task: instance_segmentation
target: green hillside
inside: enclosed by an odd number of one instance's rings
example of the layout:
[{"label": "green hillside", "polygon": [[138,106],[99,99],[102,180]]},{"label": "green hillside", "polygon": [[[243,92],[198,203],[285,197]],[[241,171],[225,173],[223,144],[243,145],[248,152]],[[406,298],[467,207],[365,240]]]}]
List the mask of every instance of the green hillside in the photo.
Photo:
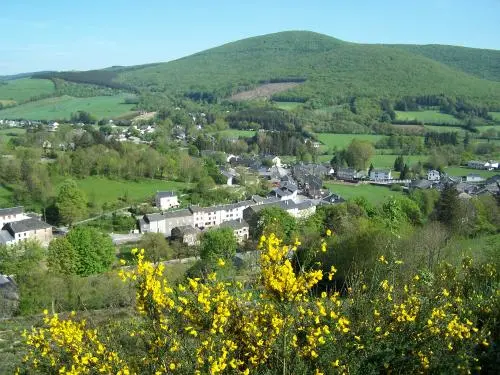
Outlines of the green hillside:
[{"label": "green hillside", "polygon": [[389,46],[348,43],[325,35],[303,31],[290,31],[254,37],[230,43],[170,62],[121,71],[114,80],[128,85],[156,90],[181,93],[192,91],[214,92],[220,96],[226,96],[265,81],[290,77],[307,79],[303,84],[287,92],[287,97],[308,99],[313,97],[327,99],[345,98],[352,96],[382,96],[395,97],[407,95],[445,94],[452,96],[464,96],[484,102],[500,103],[500,83],[478,78],[423,56]]},{"label": "green hillside", "polygon": [[23,78],[14,80],[0,82],[0,100],[5,101],[12,101],[18,103],[40,95],[51,94],[55,92],[54,84],[50,80]]},{"label": "green hillside", "polygon": [[496,50],[481,49],[444,45],[392,45],[391,47],[397,48],[435,60],[451,67],[487,80],[500,81],[500,51]]},{"label": "green hillside", "polygon": [[124,103],[124,96],[115,95],[117,96],[99,96],[87,98],[77,98],[69,96],[54,97],[32,102],[9,108],[0,111],[0,118],[11,119],[16,119],[21,118],[33,120],[49,120],[70,119],[72,113],[79,111],[85,111],[89,112],[98,118],[112,118],[120,116],[130,112],[134,105]]}]

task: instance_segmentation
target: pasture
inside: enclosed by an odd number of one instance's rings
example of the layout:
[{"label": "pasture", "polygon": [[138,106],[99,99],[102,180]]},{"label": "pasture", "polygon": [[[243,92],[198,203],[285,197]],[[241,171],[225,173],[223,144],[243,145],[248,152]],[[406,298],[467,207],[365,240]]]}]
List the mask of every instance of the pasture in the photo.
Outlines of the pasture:
[{"label": "pasture", "polygon": [[[369,161],[373,164],[375,168],[393,168],[394,162],[398,155],[388,154],[377,154]],[[419,161],[424,162],[428,159],[428,155],[403,155],[404,162],[411,166],[415,164]]]},{"label": "pasture", "polygon": [[396,111],[396,120],[408,121],[415,120],[423,122],[425,124],[439,123],[442,124],[453,124],[458,125],[462,123],[461,121],[452,116],[448,114],[442,113],[438,111],[428,110],[423,111],[405,111],[407,112],[400,111]]},{"label": "pasture", "polygon": [[274,104],[277,108],[289,111],[291,111],[301,107],[303,103],[297,102],[274,102]]},{"label": "pasture", "polygon": [[334,193],[339,195],[343,198],[347,200],[351,198],[359,197],[363,197],[367,199],[370,203],[375,204],[379,204],[384,202],[388,197],[393,196],[397,196],[402,194],[402,192],[391,191],[390,187],[370,185],[371,184],[360,184],[356,185],[352,184],[343,184],[332,182],[325,181],[324,185]]},{"label": "pasture", "polygon": [[488,178],[500,173],[500,171],[494,171],[480,170],[463,167],[445,167],[445,172],[451,176],[465,176],[469,174],[477,174],[484,178]]},{"label": "pasture", "polygon": [[78,98],[66,96],[50,98],[24,104],[14,107],[0,110],[0,118],[13,119],[18,119],[20,118],[34,120],[57,120],[70,119],[71,114],[80,110],[86,111],[99,118],[112,118],[132,112],[133,104],[124,104],[124,96],[103,96],[84,98]]},{"label": "pasture", "polygon": [[12,207],[13,206],[12,197],[12,192],[7,188],[4,185],[0,184],[0,208]]},{"label": "pasture", "polygon": [[0,129],[0,144],[4,144],[9,143],[10,139],[24,135],[27,131],[25,129],[17,128],[8,128],[4,129]]},{"label": "pasture", "polygon": [[500,123],[500,112],[489,112],[489,113],[495,121],[499,121]]},{"label": "pasture", "polygon": [[333,148],[342,149],[347,147],[353,139],[363,140],[372,142],[374,144],[379,140],[385,136],[381,135],[365,134],[346,134],[324,133],[316,133],[315,136],[325,147],[329,148]]},{"label": "pasture", "polygon": [[19,103],[40,95],[52,94],[56,91],[52,81],[43,79],[36,79],[24,78],[10,81],[5,81],[5,84],[0,84],[0,100],[5,101],[12,101]]},{"label": "pasture", "polygon": [[[118,180],[114,180],[93,176],[80,180],[76,180],[77,185],[86,193],[88,200],[101,207],[105,203],[112,205],[121,202],[123,207],[127,202],[136,203],[144,202],[153,197],[157,191],[167,190],[180,191],[189,186],[189,184],[173,181],[151,180],[146,179],[137,181]],[[60,180],[58,185],[63,184]]]}]

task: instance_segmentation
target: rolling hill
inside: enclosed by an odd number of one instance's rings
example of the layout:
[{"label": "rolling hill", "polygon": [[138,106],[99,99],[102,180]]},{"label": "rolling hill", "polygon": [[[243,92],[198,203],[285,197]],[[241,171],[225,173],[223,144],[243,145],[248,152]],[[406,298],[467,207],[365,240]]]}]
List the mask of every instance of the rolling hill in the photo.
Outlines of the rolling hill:
[{"label": "rolling hill", "polygon": [[[64,80],[79,85],[98,85],[122,92],[127,91],[139,95],[146,93],[164,93],[183,96],[187,94],[194,98],[228,98],[249,89],[260,88],[278,101],[301,102],[311,99],[318,99],[328,104],[345,103],[352,97],[399,98],[407,96],[437,95],[442,94],[452,97],[464,97],[476,103],[489,106],[492,111],[500,109],[500,51],[437,45],[391,45],[350,43],[325,35],[307,31],[287,31],[244,39],[200,52],[174,61],[127,67],[117,66],[104,69],[80,72],[43,72],[33,75],[38,88],[30,95],[20,89],[30,86],[25,78],[0,82],[0,101],[9,104],[41,94],[58,97],[69,92],[50,93],[52,81]],[[40,107],[35,112],[33,102],[9,110],[0,110],[0,114],[23,115],[23,106],[32,114],[39,113]],[[284,91],[276,92],[263,85],[281,83]],[[95,92],[89,96],[104,95],[95,89],[77,90],[72,86],[74,92]],[[239,95],[245,98],[252,98],[256,95]],[[287,81],[295,84],[286,85]]]},{"label": "rolling hill", "polygon": [[456,69],[487,80],[500,81],[500,51],[496,50],[481,49],[443,45],[387,45],[399,49],[400,49],[429,58],[442,63]]},{"label": "rolling hill", "polygon": [[[288,92],[290,97],[307,99],[312,97],[333,98],[343,98],[351,96],[384,96],[395,97],[407,95],[446,94],[452,96],[466,96],[476,100],[500,103],[500,83],[476,77],[443,62],[393,46],[358,44],[346,42],[325,35],[304,31],[289,31],[244,39],[173,61],[118,72],[114,80],[132,86],[170,92],[203,91],[214,92],[221,96],[227,96],[250,86],[273,80],[284,80],[288,77],[306,78],[304,83]],[[477,60],[482,60],[479,54]]]}]

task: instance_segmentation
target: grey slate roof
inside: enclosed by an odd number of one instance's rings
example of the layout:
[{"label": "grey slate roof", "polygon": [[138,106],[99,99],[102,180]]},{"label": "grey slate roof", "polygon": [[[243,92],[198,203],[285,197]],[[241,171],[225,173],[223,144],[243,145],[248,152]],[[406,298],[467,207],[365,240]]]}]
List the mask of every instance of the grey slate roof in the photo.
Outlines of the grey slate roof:
[{"label": "grey slate roof", "polygon": [[5,230],[0,230],[0,244],[4,245],[13,240],[14,239],[10,233],[9,231]]},{"label": "grey slate roof", "polygon": [[235,230],[241,229],[246,227],[248,228],[249,226],[247,222],[243,220],[233,220],[225,222],[224,222],[218,227],[225,228],[227,227],[232,229]]},{"label": "grey slate roof", "polygon": [[4,229],[8,230],[11,234],[36,230],[51,228],[52,226],[42,221],[35,218],[30,218],[24,220],[13,222],[8,223],[4,225]]},{"label": "grey slate roof", "polygon": [[172,191],[159,191],[158,190],[157,195],[159,198],[168,197],[172,197],[176,196],[176,193]]},{"label": "grey slate roof", "polygon": [[0,216],[14,215],[18,214],[22,214],[24,211],[24,207],[22,206],[17,206],[19,207],[5,208],[0,208]]},{"label": "grey slate roof", "polygon": [[200,233],[200,230],[189,225],[184,225],[186,226],[179,226],[172,229],[172,235],[175,236],[181,235],[182,236],[189,234],[194,234],[196,235]]}]

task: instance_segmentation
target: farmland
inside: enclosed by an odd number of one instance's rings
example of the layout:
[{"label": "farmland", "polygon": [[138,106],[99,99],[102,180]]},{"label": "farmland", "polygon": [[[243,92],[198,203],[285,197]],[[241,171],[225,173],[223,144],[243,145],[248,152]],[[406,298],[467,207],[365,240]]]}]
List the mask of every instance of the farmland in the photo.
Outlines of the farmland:
[{"label": "farmland", "polygon": [[488,178],[498,174],[498,171],[494,171],[480,170],[461,167],[447,167],[446,169],[445,167],[445,172],[452,176],[465,176],[469,174],[477,174],[485,178]]},{"label": "farmland", "polygon": [[371,185],[369,184],[360,184],[356,185],[352,184],[339,184],[331,182],[325,182],[324,185],[328,188],[334,193],[339,195],[346,200],[352,198],[359,197],[363,197],[367,199],[370,203],[377,204],[383,202],[387,197],[401,195],[401,192],[392,191],[389,187]]},{"label": "farmland", "polygon": [[0,129],[0,144],[7,143],[13,138],[23,135],[27,132],[26,131],[25,129],[15,128],[11,128],[9,129]]},{"label": "farmland", "polygon": [[442,124],[453,124],[458,125],[462,122],[451,115],[439,112],[439,111],[426,110],[424,111],[409,111],[405,112],[401,111],[396,111],[396,120],[408,121],[415,120],[423,122],[425,124],[439,123]]},{"label": "farmland", "polygon": [[274,102],[274,104],[277,108],[290,111],[301,107],[303,103],[297,102]]},{"label": "farmland", "polygon": [[500,121],[500,112],[489,112],[489,113],[495,121]]},{"label": "farmland", "polygon": [[[387,154],[377,154],[369,161],[373,164],[375,168],[393,168],[395,159],[399,155]],[[424,162],[428,159],[428,155],[404,155],[404,161],[410,166],[414,164],[418,163],[418,161]]]},{"label": "farmland", "polygon": [[52,81],[43,79],[33,79],[26,78],[6,82],[0,85],[0,100],[4,101],[14,101],[17,103],[25,101],[33,97],[41,95],[51,94],[55,92],[55,88]]},{"label": "farmland", "polygon": [[0,184],[0,208],[13,206],[12,205],[12,195],[11,191],[4,186]]},{"label": "farmland", "polygon": [[316,136],[320,142],[324,144],[328,148],[335,148],[335,147],[339,149],[346,148],[353,139],[357,139],[369,141],[375,143],[379,140],[384,137],[383,135],[361,134],[345,134],[323,133],[317,133]]},{"label": "farmland", "polygon": [[155,192],[161,190],[170,190],[179,191],[187,187],[188,184],[179,182],[154,180],[126,181],[124,180],[112,180],[95,176],[76,181],[78,185],[86,194],[88,199],[100,207],[105,203],[113,204],[118,202],[120,198],[126,198],[130,202],[142,202],[154,196]]},{"label": "farmland", "polygon": [[14,107],[5,109],[0,111],[0,118],[13,119],[21,118],[35,120],[52,120],[69,119],[72,113],[80,110],[89,112],[98,118],[115,117],[131,112],[133,107],[133,104],[125,104],[123,96],[101,96],[86,98],[77,98],[69,96],[63,96],[61,97],[49,98],[34,102],[28,103]]}]

